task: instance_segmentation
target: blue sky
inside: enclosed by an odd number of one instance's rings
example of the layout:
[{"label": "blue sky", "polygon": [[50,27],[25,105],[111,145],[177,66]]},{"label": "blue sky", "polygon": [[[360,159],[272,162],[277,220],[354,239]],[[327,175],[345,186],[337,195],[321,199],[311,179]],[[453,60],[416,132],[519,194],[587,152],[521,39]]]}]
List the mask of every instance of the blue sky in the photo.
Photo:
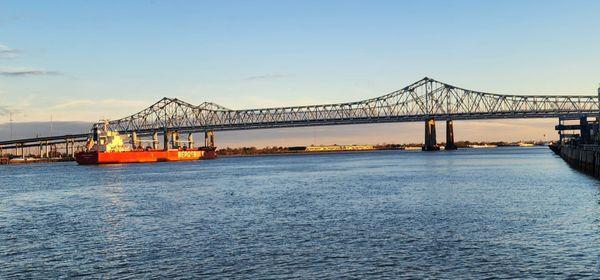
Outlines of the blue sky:
[{"label": "blue sky", "polygon": [[0,6],[0,123],[9,121],[6,112],[13,111],[15,121],[44,121],[50,119],[68,121],[96,121],[104,117],[118,118],[139,110],[164,96],[177,97],[195,104],[211,101],[233,108],[291,105],[352,101],[380,95],[395,90],[426,76],[467,88],[510,94],[595,94],[600,77],[600,2],[596,1],[213,1],[14,1],[1,0]]}]

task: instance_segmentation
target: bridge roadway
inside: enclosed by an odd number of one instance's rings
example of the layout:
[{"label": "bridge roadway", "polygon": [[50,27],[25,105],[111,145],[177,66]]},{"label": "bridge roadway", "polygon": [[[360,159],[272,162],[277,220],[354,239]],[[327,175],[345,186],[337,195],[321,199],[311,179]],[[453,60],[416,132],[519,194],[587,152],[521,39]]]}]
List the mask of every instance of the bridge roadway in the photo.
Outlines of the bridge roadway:
[{"label": "bridge roadway", "polygon": [[55,136],[39,137],[33,138],[29,138],[14,140],[0,141],[0,146],[4,149],[9,149],[23,146],[24,147],[35,147],[39,146],[39,143],[56,144],[64,144],[68,140],[78,142],[85,142],[89,134],[74,134]]},{"label": "bridge roadway", "polygon": [[[156,140],[156,133],[169,136],[172,132],[183,133],[234,130],[354,124],[425,121],[425,143],[435,150],[435,120],[445,120],[450,130],[446,143],[453,142],[452,120],[459,120],[546,118],[597,116],[600,109],[597,95],[505,95],[469,90],[434,80],[426,77],[406,87],[382,96],[355,102],[304,106],[232,110],[210,102],[206,102],[196,106],[174,98],[164,98],[147,108],[133,115],[109,122],[110,129],[118,131],[123,134],[152,135]],[[14,148],[26,145],[37,146],[39,142],[51,141],[58,142],[67,140],[84,141],[87,134],[67,135],[13,140],[0,142],[0,148]]]}]

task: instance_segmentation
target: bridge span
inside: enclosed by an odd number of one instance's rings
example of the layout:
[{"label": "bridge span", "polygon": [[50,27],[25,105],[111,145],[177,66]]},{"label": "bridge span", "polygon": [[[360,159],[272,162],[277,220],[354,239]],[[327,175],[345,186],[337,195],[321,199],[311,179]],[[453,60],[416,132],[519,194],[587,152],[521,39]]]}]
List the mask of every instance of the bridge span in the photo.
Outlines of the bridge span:
[{"label": "bridge span", "polygon": [[[108,122],[111,129],[131,136],[133,145],[143,136],[152,135],[152,140],[156,145],[158,134],[163,135],[163,143],[177,143],[180,133],[206,132],[206,142],[215,131],[314,126],[425,121],[425,141],[424,150],[438,150],[434,126],[436,120],[447,121],[446,149],[454,149],[453,120],[510,119],[537,118],[577,118],[583,116],[598,116],[600,108],[598,95],[507,95],[470,90],[444,83],[426,77],[399,90],[374,98],[353,102],[317,105],[234,110],[208,102],[196,106],[174,98],[164,98],[145,109],[130,116]],[[59,141],[83,141],[88,135],[82,134],[4,141],[0,141],[0,149],[24,147]]]}]

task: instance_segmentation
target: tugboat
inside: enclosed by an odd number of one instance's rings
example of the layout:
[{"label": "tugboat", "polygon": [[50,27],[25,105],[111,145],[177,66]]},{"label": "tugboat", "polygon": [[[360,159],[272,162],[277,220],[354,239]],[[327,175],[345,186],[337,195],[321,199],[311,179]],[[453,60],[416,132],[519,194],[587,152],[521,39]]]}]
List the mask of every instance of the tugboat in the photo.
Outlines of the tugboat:
[{"label": "tugboat", "polygon": [[108,122],[105,122],[102,130],[96,126],[92,129],[92,133],[88,139],[85,151],[75,153],[75,159],[77,163],[81,165],[102,164],[141,163],[156,162],[179,161],[204,160],[216,158],[216,147],[183,148],[159,150],[159,149],[135,147],[130,148],[126,146],[122,138],[119,133],[108,129]]}]

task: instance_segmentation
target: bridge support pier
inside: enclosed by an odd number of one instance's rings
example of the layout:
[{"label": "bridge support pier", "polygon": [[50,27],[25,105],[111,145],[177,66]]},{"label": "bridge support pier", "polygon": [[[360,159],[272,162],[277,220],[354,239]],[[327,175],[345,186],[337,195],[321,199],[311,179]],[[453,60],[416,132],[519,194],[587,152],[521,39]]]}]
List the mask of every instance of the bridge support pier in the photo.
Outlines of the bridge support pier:
[{"label": "bridge support pier", "polygon": [[445,150],[456,150],[457,148],[454,141],[453,122],[453,120],[450,120],[450,119],[446,121],[446,139]]},{"label": "bridge support pier", "polygon": [[158,143],[159,145],[158,138],[158,134],[155,130],[155,132],[153,132],[152,139],[152,149],[157,150],[158,148]]},{"label": "bridge support pier", "polygon": [[168,150],[169,148],[169,132],[165,127],[165,129],[163,133],[163,150]]},{"label": "bridge support pier", "polygon": [[423,151],[438,151],[439,149],[439,145],[438,147],[436,139],[435,120],[432,118],[430,118],[425,121],[425,143],[423,147],[422,148]]},{"label": "bridge support pier", "polygon": [[193,134],[191,133],[189,133],[187,139],[187,145],[188,149],[192,149],[194,147]]},{"label": "bridge support pier", "polygon": [[141,142],[138,137],[136,132],[134,130],[131,134],[131,144],[133,149],[136,149],[141,148]]},{"label": "bridge support pier", "polygon": [[178,131],[174,131],[171,136],[172,136],[171,142],[173,150],[174,149],[178,149],[179,147],[179,133]]},{"label": "bridge support pier", "polygon": [[70,153],[71,158],[75,158],[76,147],[75,146],[75,139],[70,139],[71,143],[71,155]]},{"label": "bridge support pier", "polygon": [[49,144],[47,140],[45,143],[45,158],[50,158],[49,149]]},{"label": "bridge support pier", "polygon": [[215,143],[214,138],[214,131],[210,130],[209,131],[205,131],[205,147],[212,147],[216,146],[213,144]]},{"label": "bridge support pier", "polygon": [[69,139],[65,139],[65,153],[67,157],[70,153],[68,152],[70,151],[69,148]]}]

